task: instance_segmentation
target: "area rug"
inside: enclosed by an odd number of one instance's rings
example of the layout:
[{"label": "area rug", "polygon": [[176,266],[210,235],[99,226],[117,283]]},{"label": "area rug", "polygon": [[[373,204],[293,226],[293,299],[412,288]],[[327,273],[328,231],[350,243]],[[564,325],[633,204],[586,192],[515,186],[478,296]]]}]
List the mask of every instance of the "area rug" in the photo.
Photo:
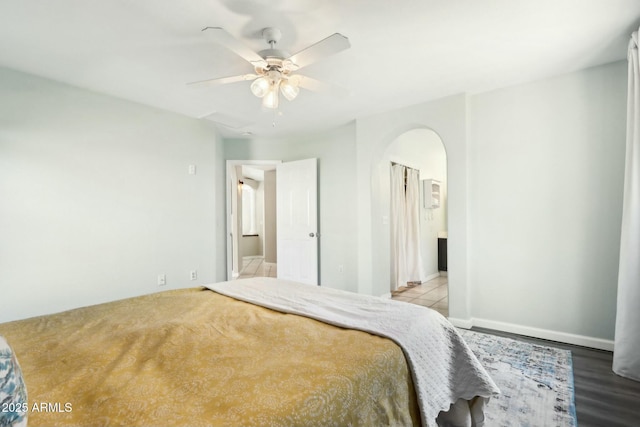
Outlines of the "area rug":
[{"label": "area rug", "polygon": [[501,395],[491,399],[486,408],[486,427],[577,427],[575,407],[573,373],[571,351],[527,343],[507,338],[460,329],[460,332],[469,346],[501,390]]}]

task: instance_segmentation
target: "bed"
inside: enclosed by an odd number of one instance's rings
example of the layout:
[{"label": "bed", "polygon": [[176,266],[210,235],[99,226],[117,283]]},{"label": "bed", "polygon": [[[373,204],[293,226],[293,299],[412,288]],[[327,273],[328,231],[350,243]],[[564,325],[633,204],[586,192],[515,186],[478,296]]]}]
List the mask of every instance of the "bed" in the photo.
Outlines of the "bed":
[{"label": "bed", "polygon": [[435,311],[405,303],[269,278],[254,278],[215,284],[207,287],[167,291],[24,320],[0,324],[0,336],[4,336],[17,356],[28,392],[27,415],[28,426],[115,425],[140,426],[384,426],[482,425],[484,403],[499,391],[452,325]]}]

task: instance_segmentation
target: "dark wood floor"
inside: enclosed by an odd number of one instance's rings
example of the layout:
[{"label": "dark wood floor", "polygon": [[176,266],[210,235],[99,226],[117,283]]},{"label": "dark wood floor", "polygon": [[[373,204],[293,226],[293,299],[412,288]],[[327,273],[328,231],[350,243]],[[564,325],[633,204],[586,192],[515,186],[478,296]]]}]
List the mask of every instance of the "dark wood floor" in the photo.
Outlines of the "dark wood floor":
[{"label": "dark wood floor", "polygon": [[577,418],[579,427],[633,427],[640,426],[640,382],[629,380],[614,374],[611,369],[612,363],[612,353],[605,351],[549,341],[480,328],[471,328],[475,331],[483,332],[537,344],[565,349],[572,351],[573,361],[575,394]]}]

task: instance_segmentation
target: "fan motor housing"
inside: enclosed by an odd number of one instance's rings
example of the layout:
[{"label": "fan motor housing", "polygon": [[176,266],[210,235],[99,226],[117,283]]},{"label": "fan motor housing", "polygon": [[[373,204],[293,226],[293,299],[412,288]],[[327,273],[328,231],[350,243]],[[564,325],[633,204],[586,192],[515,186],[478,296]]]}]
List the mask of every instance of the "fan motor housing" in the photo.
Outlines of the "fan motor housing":
[{"label": "fan motor housing", "polygon": [[290,57],[291,55],[287,52],[282,50],[276,49],[266,49],[258,52],[259,55],[266,60],[269,61],[269,59],[279,59],[281,63],[283,59]]}]

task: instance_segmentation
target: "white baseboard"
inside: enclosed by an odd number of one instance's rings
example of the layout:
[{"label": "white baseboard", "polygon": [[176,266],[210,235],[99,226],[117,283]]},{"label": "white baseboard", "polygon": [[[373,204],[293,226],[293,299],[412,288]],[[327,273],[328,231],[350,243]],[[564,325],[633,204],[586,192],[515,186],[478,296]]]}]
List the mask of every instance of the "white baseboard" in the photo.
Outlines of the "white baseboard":
[{"label": "white baseboard", "polygon": [[522,335],[559,342],[610,351],[614,350],[614,341],[610,340],[550,330],[531,327],[503,322],[477,318],[465,319],[449,318],[449,321],[455,326],[465,329],[469,329],[474,326]]},{"label": "white baseboard", "polygon": [[473,320],[471,319],[461,319],[449,317],[448,319],[454,326],[465,329],[471,329],[473,326]]}]

